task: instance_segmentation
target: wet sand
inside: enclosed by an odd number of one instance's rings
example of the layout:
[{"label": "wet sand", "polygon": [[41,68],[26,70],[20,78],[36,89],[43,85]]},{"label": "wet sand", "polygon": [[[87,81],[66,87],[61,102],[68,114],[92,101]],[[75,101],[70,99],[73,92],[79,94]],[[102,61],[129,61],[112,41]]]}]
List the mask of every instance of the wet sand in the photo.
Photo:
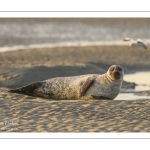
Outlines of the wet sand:
[{"label": "wet sand", "polygon": [[[110,66],[114,64],[118,64],[122,66],[126,73],[131,73],[140,70],[138,71],[146,70],[150,69],[150,64],[149,59],[150,55],[150,51],[142,48],[130,48],[127,46],[91,46],[89,47],[64,47],[44,49],[33,49],[23,50],[11,52],[0,53],[0,83],[1,87],[7,87],[11,88],[25,85],[35,81],[48,79],[49,78],[61,76],[72,76],[86,74],[100,74],[105,73]],[[124,81],[123,86],[128,86]],[[131,84],[131,86],[135,86],[135,84]]]},{"label": "wet sand", "polygon": [[[128,73],[150,69],[150,63],[148,58],[150,57],[150,51],[142,48],[130,48],[126,46],[92,46],[90,47],[67,47],[43,49],[27,49],[29,50],[0,53],[0,111],[1,115],[0,118],[0,131],[3,132],[149,132],[150,130],[149,124],[150,114],[149,108],[150,104],[150,100],[138,100],[132,101],[124,100],[126,101],[119,100],[115,101],[111,100],[108,101],[104,100],[99,101],[95,100],[83,101],[85,100],[63,100],[59,101],[40,98],[36,98],[18,94],[11,93],[7,93],[5,88],[13,88],[25,85],[32,82],[46,79],[58,76],[70,76],[93,73],[94,74],[100,74],[105,72],[111,64],[119,64],[125,69],[125,73]],[[123,82],[123,87],[134,86],[134,83],[129,83]]]}]

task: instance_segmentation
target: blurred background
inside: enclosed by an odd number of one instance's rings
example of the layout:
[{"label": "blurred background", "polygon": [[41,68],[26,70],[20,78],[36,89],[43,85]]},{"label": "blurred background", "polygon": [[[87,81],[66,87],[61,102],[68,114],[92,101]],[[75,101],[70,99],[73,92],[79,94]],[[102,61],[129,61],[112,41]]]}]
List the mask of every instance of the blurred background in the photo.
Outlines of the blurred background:
[{"label": "blurred background", "polygon": [[0,18],[0,30],[1,28],[0,37],[0,46],[11,46],[18,45],[41,44],[45,43],[56,44],[60,43],[79,42],[88,42],[103,41],[101,42],[108,41],[122,41],[124,37],[128,36],[132,38],[144,38],[149,39],[150,32],[149,28],[150,24],[150,18],[29,18]]}]

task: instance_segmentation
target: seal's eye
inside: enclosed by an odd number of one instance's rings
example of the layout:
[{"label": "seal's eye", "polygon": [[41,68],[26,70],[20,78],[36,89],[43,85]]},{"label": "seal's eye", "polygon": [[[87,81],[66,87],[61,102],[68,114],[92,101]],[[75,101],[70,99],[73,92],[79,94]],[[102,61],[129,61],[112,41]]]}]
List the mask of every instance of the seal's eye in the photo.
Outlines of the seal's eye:
[{"label": "seal's eye", "polygon": [[122,68],[120,67],[117,68],[119,69],[117,70],[122,71]]},{"label": "seal's eye", "polygon": [[114,69],[114,67],[111,67],[110,70],[113,71]]}]

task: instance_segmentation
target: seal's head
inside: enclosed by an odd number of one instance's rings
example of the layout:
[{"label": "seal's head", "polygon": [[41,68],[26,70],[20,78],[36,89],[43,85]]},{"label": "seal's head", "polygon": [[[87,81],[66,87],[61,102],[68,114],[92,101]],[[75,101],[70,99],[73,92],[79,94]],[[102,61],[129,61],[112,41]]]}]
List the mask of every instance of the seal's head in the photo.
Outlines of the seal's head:
[{"label": "seal's head", "polygon": [[113,65],[108,69],[107,73],[108,77],[112,80],[122,80],[124,75],[124,71],[122,67],[118,65]]}]

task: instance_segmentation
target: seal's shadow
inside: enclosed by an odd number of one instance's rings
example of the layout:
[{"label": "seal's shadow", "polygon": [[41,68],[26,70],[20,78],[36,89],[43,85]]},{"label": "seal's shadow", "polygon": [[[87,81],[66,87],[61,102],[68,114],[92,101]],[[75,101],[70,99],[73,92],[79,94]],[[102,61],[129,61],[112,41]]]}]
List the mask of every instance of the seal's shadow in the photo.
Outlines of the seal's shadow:
[{"label": "seal's shadow", "polygon": [[101,74],[106,72],[106,70],[104,70],[96,66],[92,65],[85,65],[83,66],[55,66],[53,67],[39,66],[28,68],[24,68],[10,69],[10,72],[14,72],[13,73],[18,75],[19,76],[12,78],[14,77],[7,79],[9,80],[4,81],[0,81],[0,83],[1,87],[14,88],[15,88],[29,84],[33,82],[40,81],[56,77],[62,77],[73,76],[87,74]]}]

